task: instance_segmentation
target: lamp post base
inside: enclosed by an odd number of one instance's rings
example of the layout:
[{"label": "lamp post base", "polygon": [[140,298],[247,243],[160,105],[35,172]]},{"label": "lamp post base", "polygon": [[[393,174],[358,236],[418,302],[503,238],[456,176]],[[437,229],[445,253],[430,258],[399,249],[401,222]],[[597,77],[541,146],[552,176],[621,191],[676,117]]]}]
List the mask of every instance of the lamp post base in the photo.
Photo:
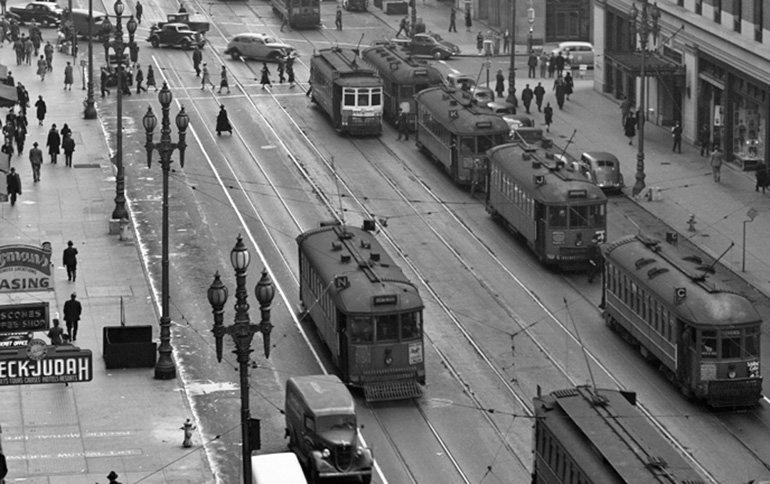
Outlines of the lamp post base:
[{"label": "lamp post base", "polygon": [[97,113],[93,99],[87,99],[85,102],[84,119],[97,119]]},{"label": "lamp post base", "polygon": [[174,363],[170,356],[164,356],[164,354],[160,354],[159,358],[155,366],[154,378],[158,380],[168,380],[176,378],[176,371]]}]

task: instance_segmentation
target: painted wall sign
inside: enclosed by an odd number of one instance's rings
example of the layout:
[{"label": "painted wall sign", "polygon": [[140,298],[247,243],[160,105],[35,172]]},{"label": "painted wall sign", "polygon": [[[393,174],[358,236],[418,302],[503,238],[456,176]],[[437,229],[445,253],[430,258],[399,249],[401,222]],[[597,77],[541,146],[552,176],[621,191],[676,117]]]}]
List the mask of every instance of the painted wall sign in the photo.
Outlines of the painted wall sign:
[{"label": "painted wall sign", "polygon": [[0,306],[0,335],[4,336],[8,333],[14,333],[28,331],[47,331],[49,328],[49,302],[35,302],[37,303],[20,304]]},{"label": "painted wall sign", "polygon": [[92,364],[92,352],[68,345],[60,346],[47,346],[46,351],[42,352],[38,346],[30,344],[30,348],[24,347],[0,349],[0,386],[54,383],[88,382],[93,379]]},{"label": "painted wall sign", "polygon": [[44,247],[21,245],[8,245],[0,247],[0,293],[43,291],[53,290],[52,279],[51,249],[49,243]]}]

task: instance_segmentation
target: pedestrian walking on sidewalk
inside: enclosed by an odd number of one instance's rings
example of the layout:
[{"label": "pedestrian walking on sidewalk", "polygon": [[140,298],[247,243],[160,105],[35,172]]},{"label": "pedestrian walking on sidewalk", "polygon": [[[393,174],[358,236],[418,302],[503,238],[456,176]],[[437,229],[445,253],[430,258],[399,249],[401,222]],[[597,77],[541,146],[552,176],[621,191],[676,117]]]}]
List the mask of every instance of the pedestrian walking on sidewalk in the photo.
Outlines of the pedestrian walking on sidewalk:
[{"label": "pedestrian walking on sidewalk", "polygon": [[62,148],[64,152],[65,158],[66,167],[72,168],[72,160],[73,154],[75,150],[75,142],[72,137],[71,133],[67,133],[64,137],[62,141]]},{"label": "pedestrian walking on sidewalk", "polygon": [[40,78],[41,82],[45,80],[46,73],[48,72],[48,65],[43,55],[41,55],[38,60],[37,63],[37,69],[36,74],[40,76]]},{"label": "pedestrian walking on sidewalk", "polygon": [[295,85],[295,75],[293,66],[295,58],[293,53],[286,57],[285,61],[286,67],[287,81],[290,85],[290,88],[293,88]]},{"label": "pedestrian walking on sidewalk", "polygon": [[714,181],[718,183],[721,182],[721,168],[724,161],[724,156],[721,149],[719,145],[715,144],[712,150],[710,157],[710,164],[712,171]]},{"label": "pedestrian walking on sidewalk", "polygon": [[67,123],[65,123],[59,132],[62,140],[66,135],[71,135],[72,131],[69,127]]},{"label": "pedestrian walking on sidewalk", "polygon": [[561,52],[554,58],[554,66],[556,73],[557,76],[562,76],[565,66],[566,59],[563,56]]},{"label": "pedestrian walking on sidewalk", "polygon": [[266,85],[267,85],[271,86],[270,75],[271,74],[266,62],[263,62],[263,66],[261,70],[261,78],[260,82],[262,86],[263,91],[264,90]]},{"label": "pedestrian walking on sidewalk", "polygon": [[467,6],[465,12],[465,21],[466,31],[469,32],[471,31],[472,23],[471,9],[470,6]]},{"label": "pedestrian walking on sidewalk", "polygon": [[483,55],[483,52],[484,38],[483,34],[480,30],[476,37],[476,46],[478,53],[478,55]]},{"label": "pedestrian walking on sidewalk", "polygon": [[622,114],[621,126],[625,129],[626,121],[632,109],[633,105],[632,101],[628,99],[628,96],[623,96],[623,100],[620,105],[620,109]]},{"label": "pedestrian walking on sidewalk", "polygon": [[553,90],[555,93],[557,104],[560,110],[563,109],[564,102],[566,93],[566,85],[564,80],[560,74],[556,79],[554,83]]},{"label": "pedestrian walking on sidewalk", "polygon": [[144,74],[142,70],[140,65],[137,65],[137,70],[135,75],[136,89],[136,94],[141,94],[142,91],[147,92],[147,89],[142,85],[144,81]]},{"label": "pedestrian walking on sidewalk", "polygon": [[286,67],[285,57],[281,56],[280,55],[277,59],[277,68],[279,79],[279,84],[281,84],[285,82],[285,65]]},{"label": "pedestrian walking on sidewalk", "polygon": [[53,318],[53,326],[47,334],[50,340],[51,345],[58,346],[62,345],[65,342],[63,337],[64,331],[60,326],[60,322],[58,318]]},{"label": "pedestrian walking on sidewalk", "polygon": [[11,206],[15,205],[17,199],[17,195],[22,195],[22,190],[21,181],[19,176],[16,172],[15,167],[11,167],[9,172],[6,176],[7,193],[9,197]]},{"label": "pedestrian walking on sidewalk", "polygon": [[547,128],[547,132],[550,132],[550,125],[552,124],[553,120],[553,109],[550,104],[550,102],[547,102],[545,107],[543,109],[544,116],[545,122]]},{"label": "pedestrian walking on sidewalk", "polygon": [[44,47],[44,54],[46,62],[47,71],[50,72],[53,70],[52,65],[54,50],[54,48],[50,41],[47,41]]},{"label": "pedestrian walking on sidewalk", "polygon": [[341,8],[338,4],[337,9],[335,15],[335,22],[336,30],[340,30],[339,31],[343,30],[342,25],[342,13]]},{"label": "pedestrian walking on sidewalk", "polygon": [[206,63],[203,63],[201,73],[201,90],[204,90],[208,86],[214,89],[215,85],[211,81],[209,72]]},{"label": "pedestrian walking on sidewalk", "polygon": [[677,152],[681,154],[682,130],[680,123],[681,122],[676,122],[672,130],[673,143],[673,147],[672,151]]},{"label": "pedestrian walking on sidewalk", "polygon": [[202,53],[199,47],[195,46],[192,57],[194,69],[196,73],[196,77],[199,77],[201,73]]},{"label": "pedestrian walking on sidewalk", "polygon": [[217,136],[221,136],[221,132],[226,131],[232,136],[233,129],[231,124],[229,120],[228,114],[223,103],[220,107],[220,111],[218,114],[216,122],[216,128]]},{"label": "pedestrian walking on sidewalk", "polygon": [[629,145],[633,145],[633,139],[636,135],[637,118],[634,115],[630,114],[626,117],[624,128],[625,135],[629,140]]},{"label": "pedestrian walking on sidewalk", "polygon": [[540,55],[539,59],[540,73],[539,77],[541,78],[545,78],[548,67],[549,56],[548,55],[544,50]]},{"label": "pedestrian walking on sidewalk", "polygon": [[29,159],[31,164],[33,175],[33,182],[40,182],[40,169],[43,162],[43,155],[42,151],[37,147],[39,146],[38,142],[34,142],[32,148],[29,153]]},{"label": "pedestrian walking on sidewalk", "polygon": [[17,145],[17,150],[20,157],[23,154],[27,131],[27,125],[26,116],[20,115],[17,118],[14,137]]},{"label": "pedestrian walking on sidewalk", "polygon": [[68,282],[75,282],[76,278],[77,259],[78,251],[74,246],[73,241],[69,240],[67,243],[67,248],[63,252],[63,265],[67,269]]},{"label": "pedestrian walking on sidewalk", "polygon": [[566,100],[569,101],[570,99],[570,95],[573,94],[574,90],[574,80],[570,72],[567,72],[567,73],[564,78]]},{"label": "pedestrian walking on sidewalk", "polygon": [[51,158],[51,163],[56,165],[57,161],[57,157],[60,152],[61,141],[61,137],[59,133],[56,128],[56,124],[53,124],[51,128],[48,133],[46,146],[48,147],[48,151]]},{"label": "pedestrian walking on sidewalk", "polygon": [[526,111],[526,114],[530,114],[530,107],[532,100],[534,96],[533,92],[528,83],[525,88],[521,94],[521,99]]},{"label": "pedestrian walking on sidewalk", "polygon": [[69,335],[71,341],[76,341],[79,321],[82,313],[82,304],[77,300],[77,296],[76,292],[72,292],[70,300],[64,303],[63,313],[68,335]]},{"label": "pedestrian walking on sidewalk", "polygon": [[770,173],[767,165],[760,161],[757,166],[755,173],[756,181],[755,191],[757,191],[761,188],[763,194],[765,193],[766,189],[770,183]]},{"label": "pedestrian walking on sidewalk", "polygon": [[498,70],[496,75],[496,79],[495,90],[497,97],[504,97],[505,84],[505,78],[502,72],[502,70]]},{"label": "pedestrian walking on sidewalk", "polygon": [[401,20],[399,24],[399,28],[395,36],[395,38],[399,38],[399,37],[402,31],[404,33],[406,37],[409,37],[409,33],[408,20],[406,16],[404,16]]},{"label": "pedestrian walking on sidewalk", "polygon": [[220,74],[221,78],[218,93],[221,93],[222,89],[226,88],[229,95],[230,91],[227,72],[226,67],[225,65],[222,65]]},{"label": "pedestrian walking on sidewalk", "polygon": [[110,94],[110,90],[107,87],[109,76],[107,69],[102,66],[100,76],[100,83],[101,97],[105,97],[105,91],[108,96]]},{"label": "pedestrian walking on sidewalk", "polygon": [[39,95],[39,97],[35,104],[36,110],[37,119],[39,120],[39,126],[42,126],[46,115],[47,109],[46,103],[43,99],[42,95]]},{"label": "pedestrian walking on sidewalk", "polygon": [[538,65],[538,59],[537,55],[532,51],[529,56],[527,64],[528,66],[528,78],[536,78],[536,69]]},{"label": "pedestrian walking on sidewalk", "polygon": [[73,76],[73,68],[71,62],[67,61],[64,71],[64,90],[71,90],[72,85],[74,81]]},{"label": "pedestrian walking on sidewalk", "polygon": [[141,21],[143,13],[143,7],[139,0],[137,0],[135,7],[135,17],[138,24],[141,24]]},{"label": "pedestrian walking on sidewalk", "polygon": [[708,125],[704,123],[699,131],[698,139],[700,146],[700,156],[704,156],[708,155],[709,151],[710,137],[710,133]]},{"label": "pedestrian walking on sidewalk", "polygon": [[23,44],[24,50],[24,60],[28,66],[32,64],[32,58],[34,51],[34,45],[30,38],[26,37]]},{"label": "pedestrian walking on sidewalk", "polygon": [[542,104],[545,94],[545,90],[540,81],[534,89],[533,92],[538,110],[540,113],[542,109]]},{"label": "pedestrian walking on sidewalk", "polygon": [[396,126],[398,130],[398,135],[397,140],[402,140],[402,135],[407,142],[409,139],[409,135],[408,118],[407,114],[403,109],[399,109],[399,114],[398,118],[396,122]]},{"label": "pedestrian walking on sidewalk", "polygon": [[110,471],[109,475],[107,477],[109,481],[109,484],[122,484],[118,482],[117,479],[119,476],[114,471]]},{"label": "pedestrian walking on sidewalk", "polygon": [[147,75],[146,82],[147,89],[144,90],[146,91],[151,87],[155,88],[155,92],[159,91],[156,83],[154,71],[152,65],[148,65]]},{"label": "pedestrian walking on sidewalk", "polygon": [[453,6],[450,11],[450,15],[449,32],[457,32],[456,25],[456,10]]},{"label": "pedestrian walking on sidewalk", "polygon": [[509,52],[511,41],[510,31],[507,28],[503,34],[503,52],[504,54]]}]

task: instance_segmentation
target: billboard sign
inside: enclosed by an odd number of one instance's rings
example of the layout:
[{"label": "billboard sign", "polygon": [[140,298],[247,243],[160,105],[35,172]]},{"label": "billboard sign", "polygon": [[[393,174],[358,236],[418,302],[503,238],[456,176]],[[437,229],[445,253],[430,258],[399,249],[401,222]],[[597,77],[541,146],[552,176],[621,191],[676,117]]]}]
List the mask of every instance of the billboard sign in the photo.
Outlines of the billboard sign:
[{"label": "billboard sign", "polygon": [[0,306],[0,337],[4,336],[10,333],[45,331],[49,329],[49,302],[35,302],[37,303],[20,304]]},{"label": "billboard sign", "polygon": [[26,347],[0,348],[0,386],[55,383],[89,382],[93,377],[92,364],[92,354],[90,350],[84,350],[70,345],[56,346],[47,345],[45,341],[38,339],[32,339]]},{"label": "billboard sign", "polygon": [[52,252],[50,247],[47,243],[44,247],[21,245],[12,245],[0,246],[0,293],[43,291],[50,291],[54,289],[52,285],[52,265],[51,256]]}]

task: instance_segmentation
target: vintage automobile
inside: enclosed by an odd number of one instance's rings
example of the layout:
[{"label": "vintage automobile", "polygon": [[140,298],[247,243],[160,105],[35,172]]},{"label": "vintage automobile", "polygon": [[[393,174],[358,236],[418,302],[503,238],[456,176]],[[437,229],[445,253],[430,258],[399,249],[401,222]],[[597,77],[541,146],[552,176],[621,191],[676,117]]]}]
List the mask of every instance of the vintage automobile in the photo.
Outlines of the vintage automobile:
[{"label": "vintage automobile", "polygon": [[417,33],[411,39],[391,39],[390,43],[397,45],[406,53],[413,56],[428,56],[438,60],[451,58],[449,57],[460,54],[460,48],[455,44],[444,40],[440,35],[430,32],[425,33]]},{"label": "vintage automobile", "polygon": [[591,175],[591,180],[605,192],[620,192],[624,186],[624,182],[623,177],[620,171],[619,161],[615,155],[605,152],[595,152],[586,152],[581,155],[580,162],[586,166]]},{"label": "vintage automobile", "polygon": [[446,77],[446,84],[450,87],[462,89],[471,92],[474,98],[482,106],[486,106],[489,102],[493,102],[495,99],[495,94],[493,90],[487,86],[480,86],[476,84],[476,78],[467,74],[457,73],[449,73]]},{"label": "vintage automobile", "polygon": [[576,68],[580,65],[586,65],[588,69],[593,69],[594,65],[594,48],[592,44],[588,42],[574,41],[566,41],[558,44],[557,48],[552,50],[552,55],[557,56],[561,53],[567,62]]},{"label": "vintage automobile", "polygon": [[205,39],[200,33],[190,30],[186,24],[178,23],[167,23],[161,27],[153,26],[147,39],[153,47],[167,46],[178,47],[185,49],[196,47],[202,48],[205,44]]},{"label": "vintage automobile", "polygon": [[357,425],[355,402],[351,394],[339,378],[333,375],[311,375],[288,378],[286,385],[285,413],[286,423],[286,435],[289,439],[289,447],[296,455],[310,477],[310,483],[320,484],[322,479],[331,478],[360,478],[363,484],[370,484],[374,463],[371,450],[362,446]]},{"label": "vintage automobile", "polygon": [[204,35],[210,30],[210,23],[204,18],[199,18],[195,16],[191,16],[188,12],[175,13],[167,14],[167,21],[163,22],[158,22],[154,25],[161,29],[164,25],[171,23],[182,23],[188,26],[189,29]]},{"label": "vintage automobile", "polygon": [[52,27],[60,24],[63,11],[57,4],[49,2],[41,2],[37,1],[18,6],[9,6],[10,11],[20,23],[29,23],[34,21],[42,25]]},{"label": "vintage automobile", "polygon": [[231,39],[225,51],[225,55],[230,55],[232,59],[237,60],[241,58],[262,60],[275,61],[280,57],[285,57],[295,52],[294,47],[280,41],[276,38],[270,35],[259,33],[243,33],[235,36]]}]

